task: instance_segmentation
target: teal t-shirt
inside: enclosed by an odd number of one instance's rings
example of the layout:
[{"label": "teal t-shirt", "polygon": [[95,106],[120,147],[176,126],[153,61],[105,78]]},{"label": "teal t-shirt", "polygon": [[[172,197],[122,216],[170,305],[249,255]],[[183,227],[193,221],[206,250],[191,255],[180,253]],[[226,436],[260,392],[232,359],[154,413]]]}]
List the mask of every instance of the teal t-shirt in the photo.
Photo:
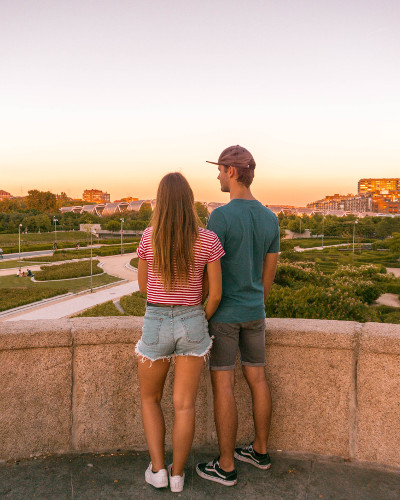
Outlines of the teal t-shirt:
[{"label": "teal t-shirt", "polygon": [[278,220],[275,214],[269,209],[256,200],[233,199],[226,205],[216,208],[211,214],[206,227],[216,233],[226,253],[221,259],[223,290],[220,305],[210,321],[234,323],[246,322],[265,318],[264,297],[264,289],[262,281],[263,262],[267,253],[279,253],[280,235]]}]

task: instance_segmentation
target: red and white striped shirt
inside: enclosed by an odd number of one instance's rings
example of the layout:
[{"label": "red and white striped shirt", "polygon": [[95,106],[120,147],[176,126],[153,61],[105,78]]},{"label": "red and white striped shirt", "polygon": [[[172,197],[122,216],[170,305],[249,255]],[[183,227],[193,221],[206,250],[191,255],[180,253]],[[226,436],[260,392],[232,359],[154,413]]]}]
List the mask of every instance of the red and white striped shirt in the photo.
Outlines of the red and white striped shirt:
[{"label": "red and white striped shirt", "polygon": [[186,305],[191,306],[201,304],[202,298],[202,287],[204,271],[206,264],[220,259],[225,253],[219,240],[215,233],[207,229],[199,228],[199,236],[194,246],[194,268],[190,272],[187,284],[181,285],[177,289],[167,293],[164,289],[159,276],[153,272],[153,252],[151,243],[152,227],[147,227],[143,234],[137,252],[139,258],[147,261],[148,267],[147,300],[152,303],[156,303],[176,305]]}]

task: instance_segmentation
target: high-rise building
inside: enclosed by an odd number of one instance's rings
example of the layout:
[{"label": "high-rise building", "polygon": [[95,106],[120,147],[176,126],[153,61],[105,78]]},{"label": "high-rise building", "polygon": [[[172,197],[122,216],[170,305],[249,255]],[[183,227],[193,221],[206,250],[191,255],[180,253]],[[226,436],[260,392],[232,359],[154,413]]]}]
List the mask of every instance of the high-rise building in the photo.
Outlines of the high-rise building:
[{"label": "high-rise building", "polygon": [[400,178],[365,178],[359,180],[358,185],[358,194],[369,193],[377,193],[381,194],[393,192],[400,192]]},{"label": "high-rise building", "polygon": [[87,202],[90,203],[109,203],[110,201],[110,194],[97,189],[89,189],[91,190],[86,190],[83,192],[82,199]]}]

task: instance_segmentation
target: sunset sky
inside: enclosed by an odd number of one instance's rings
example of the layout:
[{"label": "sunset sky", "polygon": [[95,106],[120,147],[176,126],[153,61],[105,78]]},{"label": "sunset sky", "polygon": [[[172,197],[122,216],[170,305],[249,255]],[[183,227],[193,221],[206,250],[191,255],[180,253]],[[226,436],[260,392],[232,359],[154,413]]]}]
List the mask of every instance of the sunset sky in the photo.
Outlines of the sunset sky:
[{"label": "sunset sky", "polygon": [[302,205],[330,194],[356,192],[361,177],[400,177],[400,0],[389,0],[0,0],[0,188],[19,196],[34,188],[80,197],[84,189],[96,188],[111,192],[111,200],[126,196],[153,198],[161,175],[177,169],[187,177],[198,201],[226,201],[229,196],[220,192],[216,167],[204,162],[217,159],[223,148],[237,143],[251,150],[257,163],[253,192],[263,203]]}]

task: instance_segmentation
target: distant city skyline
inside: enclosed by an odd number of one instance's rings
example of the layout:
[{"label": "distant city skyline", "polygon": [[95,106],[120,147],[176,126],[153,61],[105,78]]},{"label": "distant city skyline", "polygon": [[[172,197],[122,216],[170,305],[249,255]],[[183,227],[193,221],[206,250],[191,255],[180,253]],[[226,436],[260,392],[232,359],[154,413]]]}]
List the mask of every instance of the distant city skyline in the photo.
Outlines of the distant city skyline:
[{"label": "distant city skyline", "polygon": [[5,76],[0,82],[0,188],[20,196],[33,187],[80,197],[85,188],[95,187],[110,193],[113,200],[128,197],[153,198],[162,175],[178,170],[188,178],[197,200],[225,202],[229,196],[220,192],[216,169],[204,161],[217,159],[223,148],[241,143],[253,153],[257,164],[253,193],[264,203],[303,206],[330,193],[356,193],[356,181],[364,177],[396,177],[400,170],[400,67],[397,63],[400,44],[400,2],[393,0],[363,0],[311,2],[304,0],[288,2],[227,0],[195,2],[153,0],[149,3],[129,0],[111,1],[3,0],[1,5],[0,56]]},{"label": "distant city skyline", "polygon": [[[157,187],[156,185],[153,192],[149,191],[149,196],[142,196],[136,193],[128,193],[123,196],[116,196],[105,186],[99,186],[95,183],[93,186],[91,185],[84,188],[76,193],[72,193],[65,189],[65,187],[58,190],[47,188],[42,188],[38,185],[30,186],[25,190],[20,189],[20,193],[10,192],[11,196],[14,197],[27,196],[29,190],[36,189],[43,191],[49,191],[55,194],[60,194],[61,192],[65,192],[67,196],[73,199],[85,201],[102,203],[102,201],[95,199],[85,200],[84,193],[88,188],[105,192],[111,198],[108,202],[116,201],[125,198],[133,198],[141,200],[146,199],[155,199]],[[315,199],[308,199],[303,203],[294,203],[289,200],[284,201],[278,200],[274,202],[262,199],[261,195],[258,198],[262,203],[274,205],[283,205],[304,206],[307,204],[320,198],[333,193],[333,190],[332,193],[324,193],[320,192]],[[196,201],[211,202],[221,202],[225,203],[229,201],[229,193],[223,193],[218,189],[217,198],[206,197],[202,198],[196,196],[196,189],[192,183],[192,188],[194,192]],[[257,194],[255,189],[256,185],[255,182],[252,188],[253,194]],[[356,194],[357,190],[356,189],[351,192]],[[219,188],[219,182],[216,180],[218,188]],[[349,194],[349,192],[339,194]],[[5,191],[9,191],[7,188]]]}]

